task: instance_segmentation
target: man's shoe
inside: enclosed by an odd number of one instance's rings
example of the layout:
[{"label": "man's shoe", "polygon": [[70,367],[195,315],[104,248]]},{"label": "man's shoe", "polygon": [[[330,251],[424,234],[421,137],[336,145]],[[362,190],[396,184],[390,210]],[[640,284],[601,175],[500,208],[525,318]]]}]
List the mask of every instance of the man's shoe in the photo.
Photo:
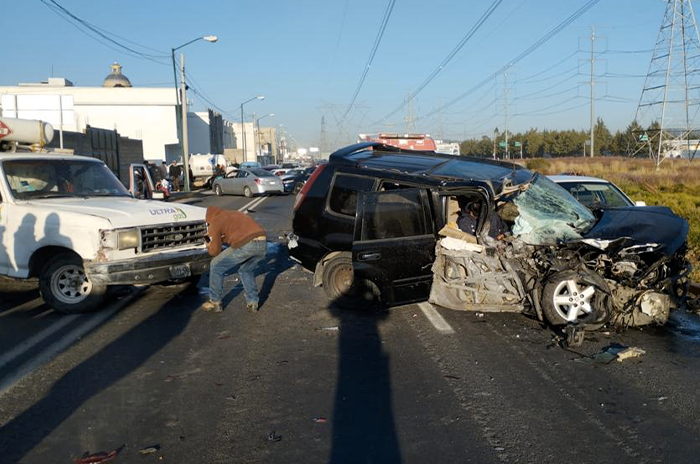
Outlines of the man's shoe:
[{"label": "man's shoe", "polygon": [[247,305],[247,309],[252,312],[258,312],[259,308],[258,307],[258,302],[248,302]]},{"label": "man's shoe", "polygon": [[204,311],[218,312],[216,313],[222,312],[222,309],[221,302],[217,302],[210,300],[209,300],[202,304],[201,309]]}]

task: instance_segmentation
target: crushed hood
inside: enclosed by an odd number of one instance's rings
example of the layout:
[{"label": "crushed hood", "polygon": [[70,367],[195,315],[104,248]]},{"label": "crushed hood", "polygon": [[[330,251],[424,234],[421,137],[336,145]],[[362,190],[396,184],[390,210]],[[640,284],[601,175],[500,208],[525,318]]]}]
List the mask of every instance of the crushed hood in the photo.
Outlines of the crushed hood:
[{"label": "crushed hood", "polygon": [[686,240],[689,227],[687,221],[673,213],[668,207],[658,206],[651,206],[647,207],[632,207],[605,209],[599,221],[583,237],[589,239],[614,240],[623,237],[628,237],[632,239],[633,245],[641,245],[654,243],[662,245],[661,251],[669,255],[675,253],[683,244]]},{"label": "crushed hood", "polygon": [[100,218],[108,220],[114,228],[145,226],[157,224],[184,222],[203,221],[205,217],[205,209],[184,204],[170,204],[165,202],[116,197],[94,197],[90,198],[76,198],[32,200],[31,204],[38,207],[44,207],[58,213],[65,211],[76,214]]}]

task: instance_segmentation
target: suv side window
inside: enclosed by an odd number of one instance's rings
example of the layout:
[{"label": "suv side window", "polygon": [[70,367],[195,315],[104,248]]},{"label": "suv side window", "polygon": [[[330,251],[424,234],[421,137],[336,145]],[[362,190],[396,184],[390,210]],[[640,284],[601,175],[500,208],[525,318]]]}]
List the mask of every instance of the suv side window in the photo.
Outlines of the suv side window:
[{"label": "suv side window", "polygon": [[356,213],[358,191],[366,192],[372,191],[375,181],[373,178],[344,174],[337,174],[334,179],[329,196],[328,206],[331,211],[335,213],[354,217]]},{"label": "suv side window", "polygon": [[410,189],[408,190],[399,190],[387,191],[376,194],[370,199],[371,204],[367,204],[364,219],[362,231],[362,240],[377,240],[427,235],[430,229],[427,224],[423,198],[419,189]]}]

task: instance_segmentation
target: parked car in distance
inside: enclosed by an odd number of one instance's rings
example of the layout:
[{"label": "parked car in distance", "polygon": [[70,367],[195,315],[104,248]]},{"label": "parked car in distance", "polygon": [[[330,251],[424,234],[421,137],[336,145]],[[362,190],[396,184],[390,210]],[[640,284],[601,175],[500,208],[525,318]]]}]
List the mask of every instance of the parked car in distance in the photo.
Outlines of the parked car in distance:
[{"label": "parked car in distance", "polygon": [[615,207],[642,206],[646,206],[646,202],[640,201],[634,202],[618,187],[613,183],[603,179],[594,177],[571,175],[553,175],[548,177],[568,191],[572,196],[589,209],[595,209]]},{"label": "parked car in distance", "polygon": [[298,168],[289,170],[287,173],[281,176],[285,192],[297,194],[301,189],[315,168]]},{"label": "parked car in distance", "polygon": [[[330,298],[343,307],[360,308],[376,304],[389,306],[426,300],[454,310],[523,312],[555,326],[575,323],[592,330],[608,324],[619,327],[665,324],[672,308],[682,305],[687,292],[690,264],[686,257],[688,222],[665,207],[632,207],[604,208],[592,213],[563,188],[546,177],[510,163],[425,152],[416,152],[374,142],[352,145],[332,153],[329,163],[316,169],[294,201],[293,232],[289,237],[290,256],[314,274],[314,285],[322,285]],[[471,227],[461,223],[471,218]]]},{"label": "parked car in distance", "polygon": [[262,168],[261,163],[257,162],[245,161],[247,162],[244,162],[240,163],[239,167],[242,168],[250,169],[251,168]]},{"label": "parked car in distance", "polygon": [[236,172],[232,172],[223,177],[216,178],[212,183],[212,189],[218,196],[226,194],[241,195],[248,197],[260,194],[280,194],[284,192],[282,181],[271,173],[261,168],[255,168],[251,169],[243,168],[239,168]]},{"label": "parked car in distance", "polygon": [[278,168],[271,171],[274,175],[279,176],[277,177],[282,176],[286,174],[293,169],[291,168]]},{"label": "parked car in distance", "polygon": [[276,169],[279,169],[280,167],[279,165],[273,164],[269,164],[271,165],[266,165],[261,168],[271,172]]}]

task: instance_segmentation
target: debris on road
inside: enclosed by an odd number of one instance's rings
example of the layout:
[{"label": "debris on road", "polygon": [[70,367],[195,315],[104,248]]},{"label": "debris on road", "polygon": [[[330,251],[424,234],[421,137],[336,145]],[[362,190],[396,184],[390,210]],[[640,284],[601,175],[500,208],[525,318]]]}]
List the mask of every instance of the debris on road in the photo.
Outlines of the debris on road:
[{"label": "debris on road", "polygon": [[327,331],[339,331],[339,327],[337,326],[332,326],[328,327],[321,327],[316,329],[316,330]]},{"label": "debris on road", "polygon": [[451,380],[461,380],[461,377],[456,376],[447,374],[449,375],[447,375],[442,376],[446,379]]},{"label": "debris on road", "polygon": [[316,423],[326,423],[327,421],[327,419],[323,417],[317,417],[312,420]]},{"label": "debris on road", "polygon": [[275,431],[271,431],[268,435],[268,441],[271,441],[276,442],[281,441],[282,437],[283,436],[277,435]]},{"label": "debris on road", "polygon": [[622,362],[627,359],[632,358],[638,357],[646,353],[645,350],[641,349],[637,347],[631,347],[621,351],[617,355],[617,361]]},{"label": "debris on road", "polygon": [[141,455],[145,455],[152,454],[156,452],[161,449],[161,445],[160,444],[156,444],[151,446],[150,446],[140,449],[139,452]]},{"label": "debris on road", "polygon": [[95,464],[107,462],[114,460],[125,446],[126,445],[122,445],[122,446],[110,452],[105,452],[103,451],[92,454],[87,451],[83,454],[81,458],[74,458],[74,462],[77,464]]}]

